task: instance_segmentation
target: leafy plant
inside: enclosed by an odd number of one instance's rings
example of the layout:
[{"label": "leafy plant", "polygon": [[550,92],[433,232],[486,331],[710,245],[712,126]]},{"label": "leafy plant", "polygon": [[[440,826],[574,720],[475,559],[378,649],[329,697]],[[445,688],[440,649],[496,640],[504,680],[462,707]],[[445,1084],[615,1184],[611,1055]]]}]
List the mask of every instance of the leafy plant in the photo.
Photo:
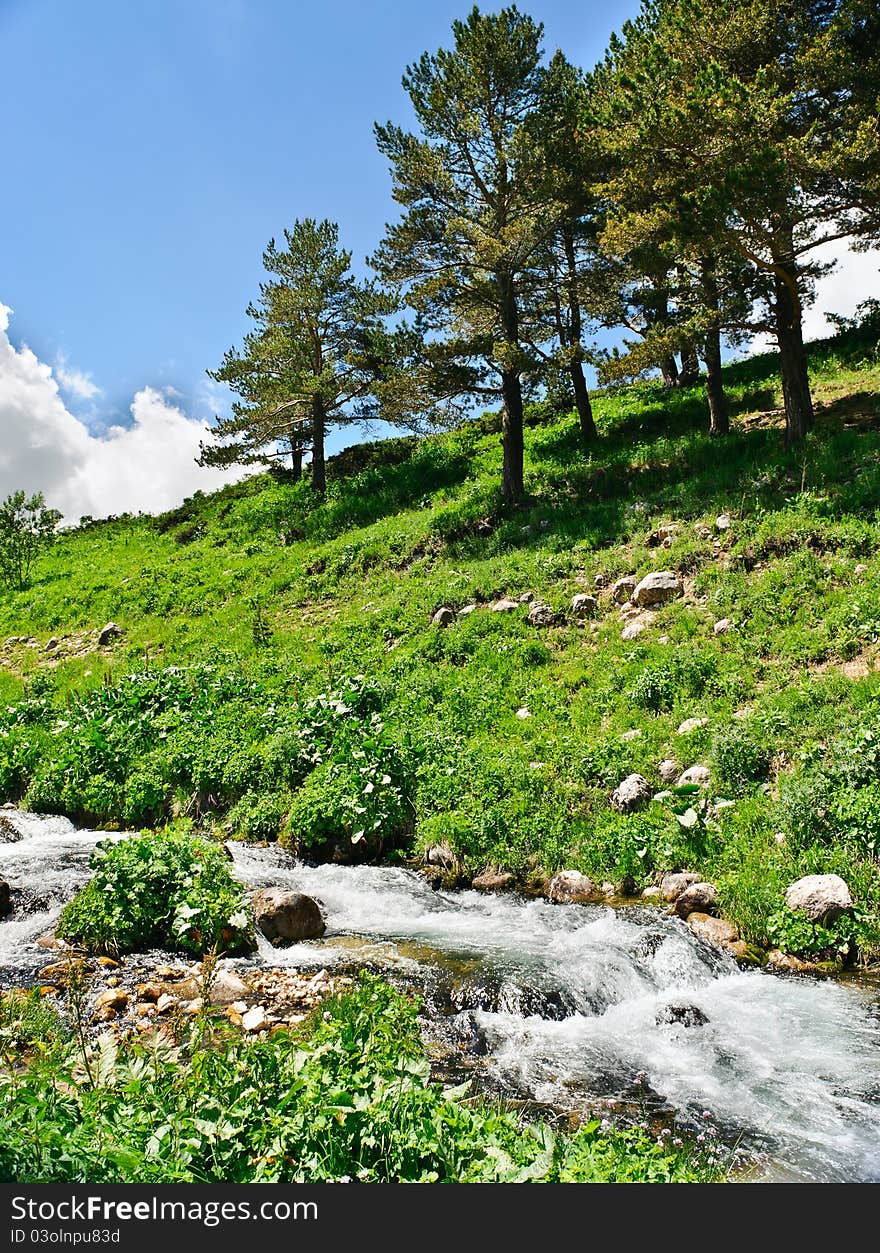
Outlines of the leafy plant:
[{"label": "leafy plant", "polygon": [[244,890],[232,877],[227,859],[221,847],[179,831],[157,835],[148,833],[98,843],[90,860],[94,878],[63,908],[56,931],[60,937],[100,952],[123,953],[158,946],[201,954],[217,947],[227,952],[246,951],[254,946],[252,921]]}]

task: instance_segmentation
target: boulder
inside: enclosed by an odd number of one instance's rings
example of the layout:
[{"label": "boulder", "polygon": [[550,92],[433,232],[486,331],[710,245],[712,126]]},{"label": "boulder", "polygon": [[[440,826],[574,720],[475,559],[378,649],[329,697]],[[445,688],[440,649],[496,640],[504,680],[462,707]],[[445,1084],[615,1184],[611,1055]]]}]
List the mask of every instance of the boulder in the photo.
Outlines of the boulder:
[{"label": "boulder", "polygon": [[528,591],[521,594],[518,599],[520,604],[529,604],[535,601],[536,598],[532,592]]},{"label": "boulder", "polygon": [[12,908],[11,899],[11,891],[10,886],[6,880],[0,879],[0,917],[3,917],[11,912]]},{"label": "boulder", "polygon": [[313,898],[297,892],[276,888],[267,888],[259,891],[252,897],[257,928],[274,944],[317,938],[325,932],[325,925],[319,906]]},{"label": "boulder", "polygon": [[641,898],[650,901],[662,899],[662,892],[660,886],[652,885],[645,888],[641,893]]},{"label": "boulder", "polygon": [[641,621],[637,620],[628,623],[623,629],[621,633],[621,639],[624,641],[630,641],[639,637],[645,631],[645,623]]},{"label": "boulder", "polygon": [[707,787],[710,779],[710,771],[708,767],[699,764],[690,767],[683,772],[679,777],[677,781],[677,786],[682,787],[695,784],[701,787]]},{"label": "boulder", "polygon": [[725,531],[731,528],[731,519],[730,515],[726,513],[722,513],[715,519],[715,526],[718,531]]},{"label": "boulder", "polygon": [[690,734],[708,724],[708,718],[693,717],[683,721],[679,726],[676,733],[681,736],[685,736]]},{"label": "boulder", "polygon": [[688,918],[691,913],[696,912],[707,914],[713,913],[717,906],[717,890],[714,884],[703,881],[699,881],[690,885],[676,897],[673,907],[673,912],[680,917]]},{"label": "boulder", "polygon": [[127,1008],[130,1000],[129,994],[122,988],[113,987],[101,992],[96,999],[94,1009],[96,1014],[110,1018]]},{"label": "boulder", "polygon": [[257,1005],[244,1013],[241,1017],[241,1023],[243,1030],[249,1033],[254,1033],[264,1030],[269,1027],[270,1022],[267,1016],[265,1008],[261,1005]]},{"label": "boulder", "polygon": [[664,604],[683,593],[683,587],[675,574],[669,571],[661,571],[648,574],[638,583],[633,591],[631,599],[637,606],[644,607]]},{"label": "boulder", "polygon": [[785,953],[775,948],[768,953],[766,966],[768,970],[785,973],[811,973],[815,968],[811,963],[802,960],[790,954]]},{"label": "boulder", "polygon": [[219,966],[215,971],[210,983],[210,1003],[215,1006],[224,1007],[242,1000],[249,995],[251,990],[248,984],[233,971]]},{"label": "boulder", "polygon": [[599,573],[594,576],[593,581],[593,585],[598,591],[606,587],[608,581],[606,575]]},{"label": "boulder", "polygon": [[458,612],[460,616],[468,616],[477,610],[478,606],[472,603],[461,608]]},{"label": "boulder", "polygon": [[658,773],[661,779],[664,784],[669,784],[674,782],[678,776],[679,772],[679,765],[675,760],[666,758],[658,764]]},{"label": "boulder", "polygon": [[713,626],[713,632],[716,636],[727,633],[731,630],[732,624],[731,620],[727,618],[723,618],[716,621]]},{"label": "boulder", "polygon": [[699,1007],[692,1005],[669,1004],[661,1007],[655,1015],[655,1024],[660,1025],[681,1025],[688,1028],[701,1027],[708,1023],[709,1019]]},{"label": "boulder", "polygon": [[115,639],[122,635],[122,630],[116,623],[111,621],[100,631],[98,638],[98,645],[103,647],[108,645]]},{"label": "boulder", "polygon": [[805,876],[790,885],[786,892],[785,901],[789,909],[804,913],[813,922],[828,923],[852,909],[854,903],[847,883],[836,874]]},{"label": "boulder", "polygon": [[590,618],[596,616],[599,610],[599,602],[595,597],[584,593],[578,593],[572,598],[571,605],[572,612],[579,618]]},{"label": "boulder", "polygon": [[604,895],[602,891],[589,877],[574,870],[565,870],[558,873],[550,880],[547,890],[547,899],[553,903],[587,903],[602,900]]},{"label": "boulder", "polygon": [[556,615],[552,608],[545,604],[538,603],[532,605],[527,616],[527,620],[530,625],[544,627],[552,626],[556,620]]},{"label": "boulder", "polygon": [[169,998],[173,1001],[179,1000],[184,1001],[195,999],[199,994],[199,985],[195,979],[191,978],[172,982],[156,980],[137,985],[136,990],[137,1002],[158,1004],[164,997]]},{"label": "boulder", "polygon": [[675,872],[662,875],[660,887],[664,900],[671,903],[676,901],[687,889],[700,881],[700,876],[693,872]]},{"label": "boulder", "polygon": [[514,881],[514,876],[508,872],[503,872],[494,867],[488,867],[484,872],[472,880],[472,887],[477,890],[487,892],[495,892],[502,891],[509,887]]},{"label": "boulder", "polygon": [[444,606],[438,609],[433,615],[432,620],[432,624],[438,626],[448,626],[454,621],[455,615],[452,609]]},{"label": "boulder", "polygon": [[435,866],[445,870],[453,870],[457,863],[456,857],[449,844],[445,841],[431,846],[425,851],[424,858],[426,865]]},{"label": "boulder", "polygon": [[613,808],[623,813],[631,812],[640,808],[652,798],[653,792],[647,780],[641,775],[636,772],[626,777],[618,786],[611,795],[610,802]]},{"label": "boulder", "polygon": [[624,576],[613,583],[611,590],[613,600],[618,604],[623,604],[630,600],[635,589],[637,581],[633,576]]},{"label": "boulder", "polygon": [[502,598],[492,604],[491,608],[493,612],[510,612],[519,608],[519,602],[508,598]]},{"label": "boulder", "polygon": [[719,947],[726,948],[738,941],[739,937],[737,930],[731,923],[696,910],[687,917],[687,924],[696,936]]}]

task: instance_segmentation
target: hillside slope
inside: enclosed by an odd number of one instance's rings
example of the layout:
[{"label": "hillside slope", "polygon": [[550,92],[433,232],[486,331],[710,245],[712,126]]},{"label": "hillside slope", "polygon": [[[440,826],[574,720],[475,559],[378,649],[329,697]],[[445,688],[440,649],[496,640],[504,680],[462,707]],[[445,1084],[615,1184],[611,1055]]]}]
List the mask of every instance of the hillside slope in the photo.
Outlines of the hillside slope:
[{"label": "hillside slope", "polygon": [[[723,442],[704,436],[703,393],[642,385],[596,397],[601,440],[585,452],[575,419],[533,409],[526,434],[528,506],[512,514],[499,504],[500,437],[491,415],[443,436],[359,447],[331,463],[328,499],[314,507],[306,486],[264,476],[188,502],[170,514],[88,523],[60,537],[25,592],[0,596],[0,798],[107,826],[189,822],[251,838],[279,838],[308,856],[407,856],[431,848],[444,873],[461,882],[493,866],[528,888],[564,866],[637,893],[668,869],[690,868],[718,883],[721,907],[747,941],[825,956],[875,953],[880,889],[880,371],[876,327],[814,345],[811,359],[818,428],[801,450],[783,450],[774,358],[766,355],[727,368],[735,431]],[[784,887],[802,874],[829,872],[846,878],[858,907],[830,928],[815,927],[784,909]],[[626,775],[640,773],[656,793],[694,764],[709,767],[709,787],[618,813],[609,797]],[[617,579],[673,571],[684,594],[643,613],[620,608],[610,590]],[[551,610],[531,624],[526,593]],[[121,632],[99,646],[97,633],[112,619]],[[571,603],[579,593],[598,598],[578,616]],[[444,606],[452,612],[447,627],[431,621]],[[502,597],[517,602],[507,613],[491,608]]]}]

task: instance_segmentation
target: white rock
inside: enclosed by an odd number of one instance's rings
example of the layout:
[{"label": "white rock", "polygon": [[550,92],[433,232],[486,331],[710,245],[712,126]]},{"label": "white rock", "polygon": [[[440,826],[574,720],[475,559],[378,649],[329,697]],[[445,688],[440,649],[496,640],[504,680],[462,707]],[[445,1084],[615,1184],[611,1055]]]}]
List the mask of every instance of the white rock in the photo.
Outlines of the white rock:
[{"label": "white rock", "polygon": [[725,531],[729,529],[731,525],[731,519],[730,515],[726,513],[722,513],[715,519],[715,528],[721,531]]},{"label": "white rock", "polygon": [[698,729],[708,724],[708,718],[703,718],[694,717],[685,720],[680,724],[677,730],[677,734],[681,736],[689,735]]},{"label": "white rock", "polygon": [[694,765],[685,770],[680,776],[677,781],[677,786],[681,787],[695,784],[701,787],[707,787],[710,779],[710,772],[709,768],[703,765]]},{"label": "white rock", "polygon": [[642,737],[643,731],[637,728],[636,729],[632,729],[625,732],[620,737],[623,742],[629,742]]},{"label": "white rock", "polygon": [[432,618],[432,624],[439,626],[447,626],[453,622],[455,615],[451,608],[445,606],[438,609],[434,614]]},{"label": "white rock", "polygon": [[643,578],[636,586],[632,594],[632,599],[634,603],[642,607],[663,604],[682,594],[683,588],[677,576],[672,571],[660,571],[650,573]]},{"label": "white rock", "polygon": [[621,633],[621,640],[628,641],[638,638],[644,632],[645,628],[644,622],[636,620],[628,623],[623,629]]},{"label": "white rock", "polygon": [[526,604],[533,602],[536,598],[532,592],[523,592],[519,597],[519,603]]},{"label": "white rock", "polygon": [[547,892],[548,899],[554,903],[586,903],[599,900],[603,893],[590,878],[574,870],[564,870],[555,875],[550,881]]},{"label": "white rock", "polygon": [[503,598],[492,604],[492,612],[510,612],[519,608],[519,602],[507,598]]},{"label": "white rock", "polygon": [[716,635],[724,634],[730,631],[732,624],[731,620],[726,617],[715,622],[713,626],[713,633]]},{"label": "white rock", "polygon": [[677,762],[673,759],[667,758],[660,762],[658,768],[658,773],[662,781],[667,784],[674,782],[679,773],[679,767]]},{"label": "white rock", "polygon": [[538,603],[532,605],[527,616],[528,623],[535,626],[547,627],[553,625],[556,619],[556,614],[550,606]]},{"label": "white rock", "polygon": [[466,606],[459,610],[459,616],[468,616],[477,610],[478,606],[475,604],[470,604]]},{"label": "white rock", "polygon": [[641,891],[641,898],[648,900],[658,900],[662,898],[662,892],[660,886],[650,886]]},{"label": "white rock", "polygon": [[522,707],[517,710],[515,715],[518,719],[523,720],[529,719],[532,715],[529,709],[525,707]]},{"label": "white rock", "polygon": [[610,797],[612,807],[620,812],[629,812],[640,808],[652,798],[653,793],[647,780],[641,774],[633,773],[623,779]]},{"label": "white rock", "polygon": [[816,922],[830,922],[851,909],[854,903],[847,883],[837,874],[808,875],[792,883],[787,890],[785,900],[789,909],[805,913],[810,920]]},{"label": "white rock", "polygon": [[265,1009],[262,1005],[256,1005],[242,1015],[242,1026],[245,1031],[251,1033],[257,1032],[266,1029],[269,1025],[269,1021]]}]

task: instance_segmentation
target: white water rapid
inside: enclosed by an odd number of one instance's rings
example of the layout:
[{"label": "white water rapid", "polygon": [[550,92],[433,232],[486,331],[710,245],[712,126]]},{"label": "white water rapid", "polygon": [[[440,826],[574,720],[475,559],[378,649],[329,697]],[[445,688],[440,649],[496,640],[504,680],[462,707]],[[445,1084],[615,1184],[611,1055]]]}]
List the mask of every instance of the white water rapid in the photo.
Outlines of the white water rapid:
[{"label": "white water rapid", "polygon": [[[649,1109],[673,1108],[679,1121],[698,1124],[707,1110],[724,1139],[761,1157],[768,1177],[825,1181],[880,1181],[880,987],[870,981],[819,980],[740,970],[733,960],[695,938],[683,923],[654,908],[551,905],[510,895],[436,892],[414,871],[382,867],[303,866],[278,849],[232,844],[235,872],[248,886],[281,886],[316,896],[327,913],[327,935],[320,941],[274,950],[266,942],[254,960],[279,965],[327,966],[359,960],[397,971],[424,987],[427,1004],[455,1038],[470,1040],[494,1089],[556,1107],[574,1109],[633,1102],[636,1092]],[[77,831],[64,819],[5,812],[21,839],[5,840],[0,828],[0,876],[29,895],[0,926],[0,983],[28,982],[48,957],[34,941],[51,926],[60,906],[87,877],[87,858],[100,834]]]}]

